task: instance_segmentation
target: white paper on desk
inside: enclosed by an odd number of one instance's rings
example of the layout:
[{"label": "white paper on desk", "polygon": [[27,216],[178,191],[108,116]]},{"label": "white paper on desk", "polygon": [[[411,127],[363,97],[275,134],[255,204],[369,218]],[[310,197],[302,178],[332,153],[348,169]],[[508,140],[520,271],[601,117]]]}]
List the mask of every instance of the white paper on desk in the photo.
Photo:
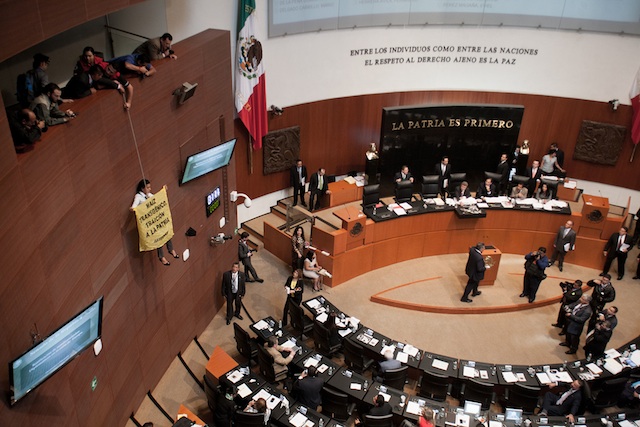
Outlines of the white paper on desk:
[{"label": "white paper on desk", "polygon": [[315,309],[320,305],[321,305],[319,301],[317,299],[313,299],[309,301],[308,300],[307,305],[311,308]]},{"label": "white paper on desk", "polygon": [[544,208],[544,204],[537,201],[533,203],[532,202],[532,207],[537,210],[542,209]]},{"label": "white paper on desk", "polygon": [[325,312],[323,312],[316,317],[316,321],[321,322],[319,323],[324,323],[327,319],[328,318],[328,314]]},{"label": "white paper on desk", "polygon": [[321,314],[326,312],[327,311],[325,307],[324,306],[320,306],[315,309],[315,310],[317,314]]},{"label": "white paper on desk", "polygon": [[551,384],[552,382],[548,375],[544,372],[538,372],[536,374],[538,381],[542,384]]},{"label": "white paper on desk", "polygon": [[236,383],[243,378],[244,375],[238,370],[235,370],[228,374],[227,375],[227,379],[233,383],[234,384]]},{"label": "white paper on desk", "polygon": [[362,390],[362,384],[358,383],[351,383],[350,385],[350,389],[353,390]]},{"label": "white paper on desk", "polygon": [[599,374],[602,373],[602,369],[599,367],[594,363],[590,363],[586,365],[586,366],[588,370],[595,374]]},{"label": "white paper on desk", "polygon": [[349,176],[345,178],[344,177],[344,182],[348,183],[349,184],[355,184],[356,182],[355,178],[350,176]]},{"label": "white paper on desk", "polygon": [[269,409],[272,410],[279,404],[280,404],[281,400],[277,397],[272,395],[266,402]]},{"label": "white paper on desk", "polygon": [[381,391],[380,390],[379,395],[382,395],[384,398],[385,402],[389,402],[389,401],[391,397],[392,396],[386,393],[384,393]]},{"label": "white paper on desk", "polygon": [[439,359],[433,359],[432,366],[437,369],[444,370],[442,371],[447,371],[449,366],[449,363],[441,360]]},{"label": "white paper on desk", "polygon": [[616,349],[612,348],[605,351],[605,354],[607,358],[616,358],[621,356],[621,355]]},{"label": "white paper on desk", "polygon": [[270,326],[263,320],[261,320],[254,324],[254,327],[259,330],[263,330],[268,328]]},{"label": "white paper on desk", "polygon": [[247,397],[248,396],[252,393],[251,389],[245,384],[241,384],[238,388],[237,391],[238,395],[243,398]]},{"label": "white paper on desk", "polygon": [[312,427],[316,424],[314,422],[309,419],[308,419],[303,426],[304,427]]},{"label": "white paper on desk", "polygon": [[317,372],[321,373],[325,372],[328,368],[328,366],[324,363],[317,368]]},{"label": "white paper on desk", "polygon": [[632,352],[629,358],[630,358],[632,362],[636,364],[636,366],[640,366],[640,350],[636,350]]},{"label": "white paper on desk", "polygon": [[500,421],[490,420],[489,423],[489,427],[503,427],[503,425]]},{"label": "white paper on desk", "polygon": [[379,340],[375,338],[371,338],[368,343],[371,346],[375,346],[379,341]]},{"label": "white paper on desk", "polygon": [[405,209],[399,206],[395,208],[394,207],[393,211],[395,214],[399,216],[406,215],[406,213],[407,213]]},{"label": "white paper on desk", "polygon": [[419,415],[420,413],[420,408],[419,404],[415,401],[409,401],[407,404],[406,408],[406,412],[409,413],[416,415]]},{"label": "white paper on desk", "polygon": [[352,332],[350,329],[340,329],[338,332],[341,337],[344,337],[348,335]]},{"label": "white paper on desk", "polygon": [[527,198],[525,199],[516,199],[516,204],[519,205],[531,205],[537,200],[534,198]]},{"label": "white paper on desk", "polygon": [[605,360],[604,368],[612,374],[614,375],[617,374],[622,371],[623,367],[617,360],[609,358]]},{"label": "white paper on desk", "polygon": [[263,389],[262,388],[253,398],[253,400],[259,400],[257,399],[262,398],[266,401],[268,401],[272,396],[270,393]]},{"label": "white paper on desk", "polygon": [[469,427],[470,417],[469,415],[465,414],[456,414],[455,421],[456,426]]},{"label": "white paper on desk", "polygon": [[559,371],[552,375],[554,376],[556,381],[558,382],[562,382],[571,383],[573,380],[570,375],[567,371]]},{"label": "white paper on desk", "polygon": [[384,355],[387,351],[395,352],[395,345],[384,345],[379,353]]},{"label": "white paper on desk", "polygon": [[352,326],[357,328],[360,322],[360,320],[352,316],[348,318],[349,322]]},{"label": "white paper on desk", "polygon": [[577,181],[571,180],[565,180],[564,183],[564,188],[571,189],[575,189],[577,186]]},{"label": "white paper on desk", "polygon": [[408,361],[408,354],[403,352],[398,352],[396,356],[396,360],[400,361],[401,363],[405,363],[405,365]]},{"label": "white paper on desk", "polygon": [[629,420],[625,420],[627,419],[618,421],[618,423],[620,426],[621,427],[637,427],[637,424]]},{"label": "white paper on desk", "polygon": [[299,412],[297,412],[289,421],[291,424],[297,427],[301,427],[309,420],[306,416]]},{"label": "white paper on desk", "polygon": [[507,383],[513,383],[518,382],[518,378],[517,377],[513,372],[509,371],[504,371],[503,370],[502,375],[504,379]]},{"label": "white paper on desk", "polygon": [[439,206],[444,206],[445,204],[445,203],[442,199],[438,198],[437,198],[435,199],[434,200],[436,205]]},{"label": "white paper on desk", "polygon": [[516,374],[518,381],[523,382],[527,381],[525,376],[524,373],[520,372]]},{"label": "white paper on desk", "polygon": [[387,209],[391,211],[399,206],[397,203],[391,203],[387,205]]},{"label": "white paper on desk", "polygon": [[466,366],[463,369],[463,376],[471,378],[473,378],[477,376],[477,372],[475,368],[474,367]]},{"label": "white paper on desk", "polygon": [[418,353],[419,349],[410,344],[406,344],[403,349],[403,352],[408,354],[413,357],[416,357],[417,353]]},{"label": "white paper on desk", "polygon": [[479,372],[480,378],[484,379],[488,379],[488,372],[485,370],[480,370]]},{"label": "white paper on desk", "polygon": [[478,204],[477,202],[477,207],[480,208],[487,208],[489,207],[488,203],[483,202],[479,202]]},{"label": "white paper on desk", "polygon": [[294,342],[290,339],[289,339],[284,343],[283,342],[282,347],[287,348],[291,348],[296,347],[296,343]]},{"label": "white paper on desk", "polygon": [[311,366],[317,366],[319,363],[319,361],[313,357],[309,357],[304,363],[304,367],[307,368]]},{"label": "white paper on desk", "polygon": [[412,207],[409,203],[405,202],[402,203],[401,202],[399,206],[405,209],[406,210],[411,209]]}]

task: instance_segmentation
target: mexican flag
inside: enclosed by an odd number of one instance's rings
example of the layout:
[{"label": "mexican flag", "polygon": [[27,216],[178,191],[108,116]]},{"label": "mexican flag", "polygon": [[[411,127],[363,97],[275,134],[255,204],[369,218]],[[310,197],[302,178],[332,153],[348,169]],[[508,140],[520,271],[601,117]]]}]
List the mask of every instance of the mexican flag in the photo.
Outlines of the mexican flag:
[{"label": "mexican flag", "polygon": [[640,69],[636,75],[633,83],[631,88],[629,96],[631,100],[633,110],[632,123],[631,137],[634,144],[637,145],[640,141]]},{"label": "mexican flag", "polygon": [[265,77],[262,62],[262,46],[256,35],[255,0],[240,0],[239,5],[237,51],[236,57],[235,96],[236,109],[241,120],[251,136],[253,148],[258,151],[262,146],[262,138],[268,131],[268,124],[267,119]]}]

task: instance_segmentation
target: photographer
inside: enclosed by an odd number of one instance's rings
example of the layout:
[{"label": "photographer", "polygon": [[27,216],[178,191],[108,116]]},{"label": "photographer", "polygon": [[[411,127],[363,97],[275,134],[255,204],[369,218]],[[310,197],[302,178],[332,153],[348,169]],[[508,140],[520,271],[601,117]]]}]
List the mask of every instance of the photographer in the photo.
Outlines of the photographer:
[{"label": "photographer", "polygon": [[560,302],[561,304],[558,315],[557,322],[551,325],[555,327],[562,328],[560,335],[565,335],[566,319],[566,307],[572,303],[579,300],[582,295],[582,281],[577,279],[574,283],[566,282],[561,282],[560,287],[562,288],[563,294]]},{"label": "photographer", "polygon": [[546,254],[546,247],[541,247],[537,250],[525,255],[525,266],[524,287],[523,291],[520,295],[520,297],[528,297],[528,303],[534,303],[541,281],[547,277],[544,271],[550,264]]}]

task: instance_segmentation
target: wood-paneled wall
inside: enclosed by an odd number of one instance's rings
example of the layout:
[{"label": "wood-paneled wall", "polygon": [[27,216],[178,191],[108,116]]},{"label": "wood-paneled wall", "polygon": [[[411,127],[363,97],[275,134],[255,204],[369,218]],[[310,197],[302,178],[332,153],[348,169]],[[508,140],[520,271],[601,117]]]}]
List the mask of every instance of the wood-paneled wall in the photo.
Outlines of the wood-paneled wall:
[{"label": "wood-paneled wall", "polygon": [[[638,170],[639,155],[633,164],[629,162],[633,146],[630,138],[631,106],[622,106],[614,113],[607,103],[536,95],[505,93],[434,91],[378,94],[327,100],[285,108],[283,116],[270,116],[269,129],[274,130],[300,125],[301,155],[310,173],[320,167],[325,167],[328,174],[341,174],[354,170],[363,171],[365,163],[364,154],[371,142],[379,143],[382,107],[430,104],[510,104],[525,105],[525,110],[519,140],[529,139],[531,144],[530,160],[539,159],[545,154],[551,142],[556,141],[565,152],[565,167],[570,177],[640,190],[640,174]],[[583,119],[625,126],[629,129],[617,166],[604,166],[582,161],[573,160],[573,151]],[[239,181],[239,190],[247,193],[254,198],[289,186],[288,171],[262,176],[262,152],[253,152],[253,174],[249,174],[246,133],[241,124],[236,124],[236,133],[241,139],[236,158]]]},{"label": "wood-paneled wall", "polygon": [[[4,398],[0,406],[0,425],[123,426],[149,390],[153,389],[178,352],[206,327],[223,303],[219,288],[222,274],[237,257],[236,251],[209,246],[209,236],[220,231],[218,224],[228,199],[220,170],[182,186],[177,186],[186,156],[232,137],[234,108],[231,87],[230,35],[225,31],[209,30],[175,45],[181,58],[156,62],[157,74],[142,81],[133,79],[134,95],[131,117],[144,169],[155,191],[167,184],[174,225],[174,245],[179,253],[188,248],[192,257],[186,262],[168,257],[172,263],[167,268],[158,261],[155,251],[139,253],[135,219],[129,211],[141,173],[128,116],[122,109],[122,98],[114,91],[104,91],[72,105],[81,114],[68,124],[50,128],[32,152],[15,155],[5,114],[0,114],[0,224],[2,282],[0,286],[0,365],[4,366],[31,346],[30,331],[36,323],[41,336],[46,336],[95,299],[104,295],[103,352],[96,358],[89,349],[11,409]],[[222,186],[222,207],[206,219],[204,205],[206,194],[217,186]],[[179,107],[171,93],[186,81],[199,84],[195,96]],[[0,390],[9,390],[7,369],[0,369]],[[228,168],[229,186],[235,187],[235,169],[233,163]],[[186,238],[185,233],[190,226],[197,230],[197,236]],[[95,392],[89,388],[94,375],[99,382]],[[236,223],[234,206],[226,224]],[[225,124],[227,135],[221,135],[219,116]],[[231,234],[234,227],[227,225],[222,231]]]}]

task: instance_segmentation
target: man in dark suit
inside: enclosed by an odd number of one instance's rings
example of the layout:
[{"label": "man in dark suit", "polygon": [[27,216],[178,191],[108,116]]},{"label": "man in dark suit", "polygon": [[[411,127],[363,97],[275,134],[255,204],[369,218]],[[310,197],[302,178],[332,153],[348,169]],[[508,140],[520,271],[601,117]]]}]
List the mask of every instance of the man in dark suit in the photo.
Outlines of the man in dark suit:
[{"label": "man in dark suit", "polygon": [[499,188],[500,194],[506,194],[508,185],[509,178],[510,166],[508,162],[507,163],[508,157],[504,152],[501,156],[500,161],[497,167],[496,172],[501,175],[499,184]]},{"label": "man in dark suit", "polygon": [[438,191],[444,199],[449,191],[448,189],[451,176],[451,166],[449,163],[449,158],[446,156],[444,156],[439,163],[435,166],[434,171],[439,177],[439,184]]},{"label": "man in dark suit", "polygon": [[617,279],[620,280],[623,278],[625,270],[625,263],[627,258],[628,252],[632,245],[632,238],[627,234],[628,230],[627,226],[620,227],[619,233],[614,233],[611,235],[604,248],[604,255],[606,259],[601,276],[602,276],[608,273],[614,259],[618,259],[618,275]]},{"label": "man in dark suit", "polygon": [[293,393],[299,403],[308,407],[317,411],[317,407],[322,404],[321,393],[324,384],[323,380],[317,377],[317,370],[315,366],[310,366],[307,371],[302,373],[294,384],[293,389]]},{"label": "man in dark suit", "polygon": [[564,224],[566,225],[560,227],[554,242],[554,250],[550,261],[553,266],[557,258],[558,261],[558,267],[560,271],[563,271],[563,263],[566,253],[575,249],[576,234],[572,227],[573,227],[573,221],[569,220]]},{"label": "man in dark suit", "polygon": [[409,181],[413,183],[414,179],[412,175],[409,171],[409,170],[408,166],[404,165],[403,165],[400,171],[395,174],[394,178],[395,182],[399,182],[408,180]]},{"label": "man in dark suit", "polygon": [[480,281],[484,279],[484,273],[487,267],[481,254],[485,247],[484,243],[480,242],[474,247],[470,248],[469,255],[465,270],[466,274],[469,278],[463,295],[460,301],[469,303],[473,301],[469,297],[470,292],[472,296],[477,296],[481,294],[481,291],[478,291],[478,285]]},{"label": "man in dark suit", "polygon": [[496,187],[492,182],[492,178],[488,178],[482,183],[481,183],[476,194],[476,198],[495,197],[499,195],[496,189]]},{"label": "man in dark suit", "polygon": [[463,197],[471,197],[471,195],[470,191],[468,187],[468,183],[467,181],[463,181],[460,185],[456,187],[454,194],[455,199],[458,200],[462,198]]},{"label": "man in dark suit", "polygon": [[528,193],[532,198],[535,193],[536,186],[542,175],[542,171],[539,166],[539,160],[534,160],[531,167],[527,168],[526,174],[529,179],[527,185]]},{"label": "man in dark suit", "polygon": [[293,187],[294,198],[293,202],[293,206],[297,205],[298,201],[298,194],[299,194],[302,206],[306,206],[304,195],[305,191],[305,185],[307,177],[307,168],[303,164],[302,160],[296,159],[296,164],[291,167],[290,172],[290,180]]},{"label": "man in dark suit", "polygon": [[593,288],[590,305],[592,310],[592,317],[590,321],[589,329],[592,329],[596,323],[598,314],[603,311],[606,304],[614,301],[616,297],[616,291],[610,281],[611,277],[609,274],[605,274],[601,279],[589,280],[587,283],[588,286]]},{"label": "man in dark suit", "polygon": [[582,295],[578,301],[567,306],[566,309],[567,324],[566,333],[566,341],[558,344],[561,346],[569,347],[569,350],[564,353],[568,354],[576,354],[579,344],[579,340],[585,324],[588,321],[592,314],[592,310],[590,304],[592,298],[588,295]]},{"label": "man in dark suit", "polygon": [[[551,392],[547,392],[544,397],[542,408],[542,411],[537,415],[546,416],[560,416],[564,415],[571,424],[575,422],[575,415],[577,415],[580,405],[582,397],[582,392],[583,380],[574,380],[571,384],[569,389],[562,394],[558,394]],[[557,387],[557,382],[550,386],[553,388]]]},{"label": "man in dark suit", "polygon": [[245,293],[245,274],[239,271],[239,263],[234,262],[231,270],[223,273],[222,286],[222,295],[226,298],[227,304],[226,324],[229,325],[232,317],[234,316],[241,320],[244,318],[240,315],[240,311],[242,304],[241,300]]},{"label": "man in dark suit", "polygon": [[[325,169],[321,167],[318,171],[311,176],[309,186],[310,195],[309,202],[309,209],[312,211],[318,209],[320,204],[320,200],[324,194],[330,194],[330,191],[328,189],[328,181],[325,175]],[[315,204],[313,203],[315,198]]]},{"label": "man in dark suit", "polygon": [[565,335],[566,333],[565,329],[566,323],[566,307],[571,304],[579,300],[582,295],[582,281],[578,279],[574,283],[566,282],[562,282],[560,283],[563,293],[556,323],[552,324],[552,326],[556,327],[564,329],[559,335]]},{"label": "man in dark suit", "polygon": [[[249,249],[248,243],[249,233],[245,231],[241,233],[238,246],[238,255],[240,260],[244,266],[246,278],[246,282],[252,282],[256,281],[260,283],[264,283],[264,280],[258,277],[257,273],[252,265],[251,257],[253,256],[253,250]],[[250,279],[252,275],[253,279]]]}]

